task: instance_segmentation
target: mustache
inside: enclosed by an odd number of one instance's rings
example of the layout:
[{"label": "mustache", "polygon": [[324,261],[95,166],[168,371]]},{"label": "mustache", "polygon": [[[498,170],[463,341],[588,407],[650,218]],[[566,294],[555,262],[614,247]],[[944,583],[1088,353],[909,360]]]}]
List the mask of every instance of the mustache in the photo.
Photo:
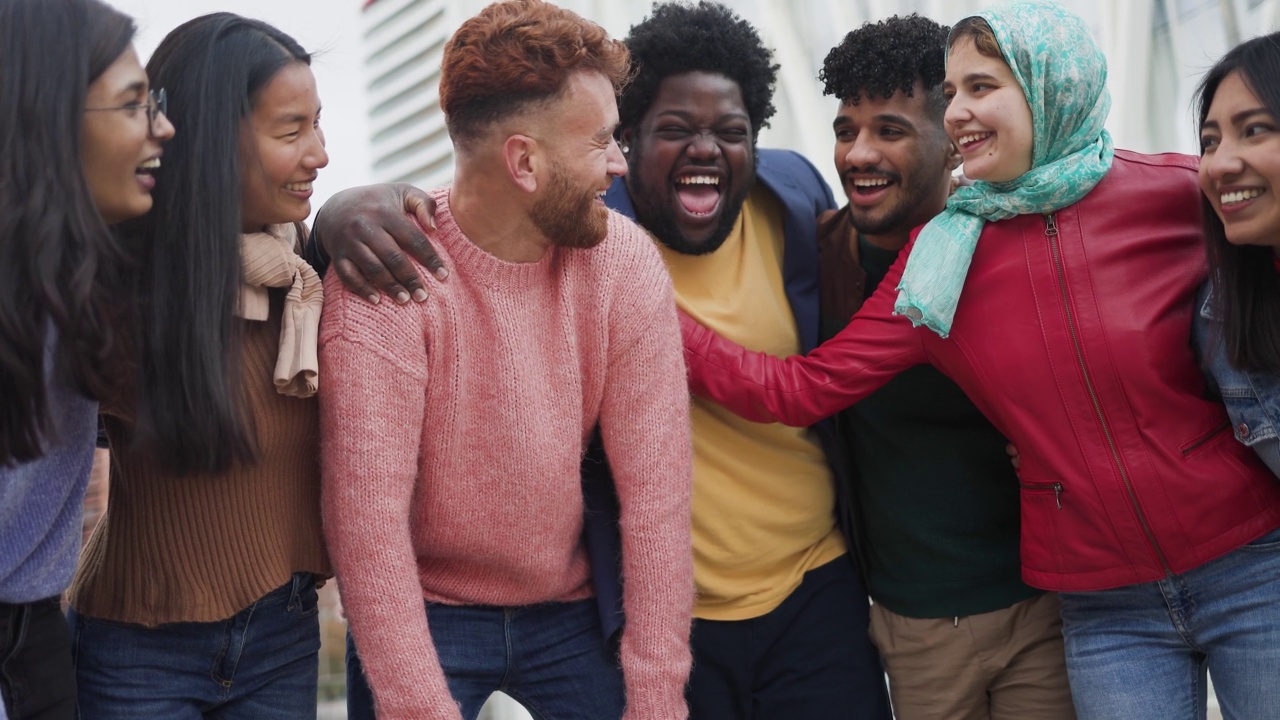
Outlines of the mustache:
[{"label": "mustache", "polygon": [[873,177],[881,177],[897,183],[901,182],[901,174],[873,167],[852,167],[845,171],[841,176],[843,181],[852,182],[855,175],[861,175],[863,180]]}]

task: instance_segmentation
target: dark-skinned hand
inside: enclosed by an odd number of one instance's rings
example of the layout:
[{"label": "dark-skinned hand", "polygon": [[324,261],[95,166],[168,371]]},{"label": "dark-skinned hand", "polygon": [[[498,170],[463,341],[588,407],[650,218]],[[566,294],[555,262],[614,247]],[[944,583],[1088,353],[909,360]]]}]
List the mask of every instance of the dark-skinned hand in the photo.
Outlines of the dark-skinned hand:
[{"label": "dark-skinned hand", "polygon": [[332,196],[316,214],[314,233],[321,250],[331,261],[330,267],[350,290],[373,304],[380,302],[380,291],[400,304],[426,301],[427,293],[424,281],[409,258],[414,258],[440,281],[447,279],[448,273],[427,236],[427,232],[434,231],[435,201],[423,191],[409,184],[398,183],[363,186],[344,190]]}]

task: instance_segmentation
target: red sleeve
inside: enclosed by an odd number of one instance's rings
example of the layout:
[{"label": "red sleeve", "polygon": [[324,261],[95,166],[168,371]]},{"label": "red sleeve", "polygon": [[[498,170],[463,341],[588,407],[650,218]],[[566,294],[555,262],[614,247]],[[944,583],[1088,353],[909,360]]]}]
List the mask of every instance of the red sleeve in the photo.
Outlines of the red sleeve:
[{"label": "red sleeve", "polygon": [[922,329],[914,328],[909,320],[893,313],[898,286],[910,247],[904,250],[872,296],[855,315],[844,330],[806,355],[780,358],[748,350],[715,334],[684,314],[680,314],[691,393],[719,403],[740,416],[756,422],[780,422],[793,426],[808,426],[839,411],[866,397],[899,373],[915,365],[929,362],[922,341]]}]

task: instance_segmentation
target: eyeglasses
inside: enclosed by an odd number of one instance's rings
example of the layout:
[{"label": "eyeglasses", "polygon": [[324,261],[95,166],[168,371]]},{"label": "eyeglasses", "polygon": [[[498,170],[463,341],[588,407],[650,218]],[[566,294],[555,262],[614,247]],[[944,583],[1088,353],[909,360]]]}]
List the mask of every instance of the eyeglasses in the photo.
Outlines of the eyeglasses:
[{"label": "eyeglasses", "polygon": [[157,130],[157,121],[159,116],[167,113],[167,98],[164,88],[158,90],[152,89],[148,91],[148,100],[144,103],[136,102],[114,107],[90,108],[85,108],[86,111],[134,111],[145,109],[149,124],[148,131],[150,137],[155,138]]}]

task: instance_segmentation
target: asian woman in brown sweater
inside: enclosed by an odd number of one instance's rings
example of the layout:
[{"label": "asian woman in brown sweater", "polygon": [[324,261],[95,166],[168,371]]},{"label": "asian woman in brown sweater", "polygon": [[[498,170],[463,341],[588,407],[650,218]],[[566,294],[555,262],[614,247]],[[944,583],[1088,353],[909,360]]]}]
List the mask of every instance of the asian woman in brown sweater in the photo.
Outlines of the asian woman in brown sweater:
[{"label": "asian woman in brown sweater", "polygon": [[322,292],[317,275],[300,257],[300,224],[310,213],[311,183],[328,160],[319,123],[320,106],[307,53],[290,37],[269,25],[225,12],[194,19],[166,36],[146,68],[153,82],[165,86],[180,139],[167,147],[153,211],[122,231],[125,248],[138,261],[131,278],[120,283],[126,373],[118,395],[101,399],[112,455],[108,508],[86,549],[69,595],[81,718],[315,718],[318,639],[316,583],[330,574],[320,526],[315,347]]}]

